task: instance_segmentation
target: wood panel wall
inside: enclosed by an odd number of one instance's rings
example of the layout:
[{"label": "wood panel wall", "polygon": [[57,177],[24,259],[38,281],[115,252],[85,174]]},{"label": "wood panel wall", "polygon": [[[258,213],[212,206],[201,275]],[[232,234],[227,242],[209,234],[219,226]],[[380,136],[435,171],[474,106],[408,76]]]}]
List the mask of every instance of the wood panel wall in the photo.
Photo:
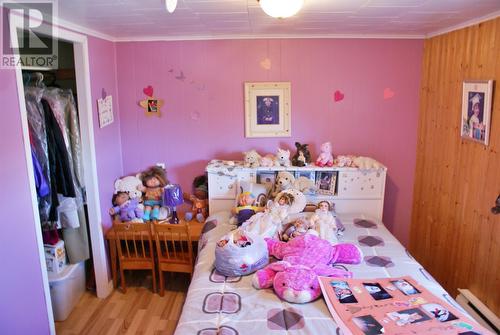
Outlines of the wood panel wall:
[{"label": "wood panel wall", "polygon": [[[496,314],[500,315],[500,215],[493,215],[490,210],[500,191],[500,17],[489,21],[425,40],[421,89],[416,172],[410,241],[410,251],[448,291],[454,298],[457,294],[457,288],[468,288]],[[495,79],[490,140],[489,147],[460,138],[462,84],[463,80],[484,80]]]}]

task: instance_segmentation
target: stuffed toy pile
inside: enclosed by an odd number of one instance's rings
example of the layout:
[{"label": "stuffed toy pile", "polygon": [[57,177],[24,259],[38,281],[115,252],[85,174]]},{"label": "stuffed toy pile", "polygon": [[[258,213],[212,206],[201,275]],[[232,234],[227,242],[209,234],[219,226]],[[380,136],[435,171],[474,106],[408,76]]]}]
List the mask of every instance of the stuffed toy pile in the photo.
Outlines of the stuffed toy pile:
[{"label": "stuffed toy pile", "polygon": [[334,263],[359,264],[362,258],[361,250],[353,244],[342,244],[332,245],[327,241],[310,234],[306,234],[297,237],[289,242],[283,242],[272,239],[266,239],[269,255],[282,260],[271,264],[255,273],[252,279],[253,286],[258,289],[273,287],[276,294],[282,299],[292,303],[306,303],[316,299],[322,294],[317,276],[352,277],[351,272],[332,267]]}]

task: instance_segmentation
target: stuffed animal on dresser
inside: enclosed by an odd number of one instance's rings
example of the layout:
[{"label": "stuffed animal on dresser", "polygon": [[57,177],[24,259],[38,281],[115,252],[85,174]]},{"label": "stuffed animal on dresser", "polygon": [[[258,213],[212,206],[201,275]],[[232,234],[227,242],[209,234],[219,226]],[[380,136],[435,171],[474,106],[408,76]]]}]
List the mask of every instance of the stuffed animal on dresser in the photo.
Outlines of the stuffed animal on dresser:
[{"label": "stuffed animal on dresser", "polygon": [[374,159],[369,157],[359,156],[355,158],[354,157],[353,162],[354,166],[358,167],[358,168],[363,170],[372,169],[379,169],[384,168],[384,165]]},{"label": "stuffed animal on dresser", "polygon": [[277,150],[276,159],[279,167],[280,166],[288,167],[291,165],[290,156],[290,151],[279,148]]},{"label": "stuffed animal on dresser", "polygon": [[302,144],[298,142],[294,142],[297,150],[295,154],[292,158],[292,165],[295,166],[302,167],[308,165],[311,161],[311,155],[308,148],[308,144]]},{"label": "stuffed animal on dresser", "polygon": [[282,191],[290,189],[295,189],[303,193],[312,193],[316,191],[316,187],[313,181],[307,178],[302,176],[296,179],[293,174],[287,171],[280,171],[277,175],[275,184],[274,189],[271,196],[275,196]]},{"label": "stuffed animal on dresser", "polygon": [[270,167],[279,166],[279,164],[275,156],[271,154],[268,154],[260,158],[260,166],[265,167]]},{"label": "stuffed animal on dresser", "polygon": [[143,219],[147,221],[151,219],[156,220],[159,218],[160,212],[160,208],[162,204],[163,189],[168,183],[165,173],[164,169],[158,166],[154,166],[139,174],[142,181],[142,190],[144,194],[143,198],[145,207]]},{"label": "stuffed animal on dresser", "polygon": [[260,166],[260,162],[262,157],[257,153],[257,151],[252,149],[252,150],[245,152],[243,152],[244,156],[244,166],[247,167],[252,167],[250,168],[258,167]]},{"label": "stuffed animal on dresser", "polygon": [[326,166],[331,167],[333,166],[334,160],[332,153],[332,147],[330,142],[326,142],[322,144],[320,148],[321,152],[317,159],[316,160],[315,165],[322,167]]},{"label": "stuffed animal on dresser", "polygon": [[355,166],[353,161],[356,157],[357,156],[349,155],[338,155],[336,159],[334,161],[334,165],[338,166],[339,167],[353,167]]}]

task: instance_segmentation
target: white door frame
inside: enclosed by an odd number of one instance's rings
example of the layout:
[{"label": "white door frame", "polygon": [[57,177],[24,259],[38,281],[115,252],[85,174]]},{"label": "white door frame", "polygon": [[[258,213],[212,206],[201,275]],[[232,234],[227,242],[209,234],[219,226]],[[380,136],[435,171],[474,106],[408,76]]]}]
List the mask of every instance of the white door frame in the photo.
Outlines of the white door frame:
[{"label": "white door frame", "polygon": [[[98,186],[94,134],[88,51],[88,45],[86,36],[56,27],[53,31],[57,32],[55,38],[72,43],[74,47],[75,75],[78,93],[77,97],[79,109],[80,132],[81,130],[84,177],[86,187],[88,216],[97,294],[98,298],[104,298],[110,294],[113,289],[112,281],[108,277],[108,260],[104,242]],[[33,220],[35,227],[45,297],[51,333],[55,335],[55,331],[47,272],[45,261],[41,226],[38,211],[38,205],[31,154],[27,116],[24,93],[24,89],[21,66],[17,65],[15,70],[16,74],[17,86],[25,154],[33,211]],[[23,29],[23,17],[10,14],[10,36],[14,47],[18,47],[18,39],[17,28]]]}]

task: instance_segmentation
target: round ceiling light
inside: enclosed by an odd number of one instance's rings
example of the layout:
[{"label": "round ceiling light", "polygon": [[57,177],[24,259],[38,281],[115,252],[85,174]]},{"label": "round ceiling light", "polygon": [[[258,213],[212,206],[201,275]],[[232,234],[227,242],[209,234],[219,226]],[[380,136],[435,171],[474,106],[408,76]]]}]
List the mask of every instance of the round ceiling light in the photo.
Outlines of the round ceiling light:
[{"label": "round ceiling light", "polygon": [[259,0],[259,4],[265,13],[272,17],[279,18],[285,18],[290,17],[296,14],[303,6],[304,0]]},{"label": "round ceiling light", "polygon": [[166,8],[169,13],[173,13],[176,8],[177,4],[177,0],[166,0]]}]

